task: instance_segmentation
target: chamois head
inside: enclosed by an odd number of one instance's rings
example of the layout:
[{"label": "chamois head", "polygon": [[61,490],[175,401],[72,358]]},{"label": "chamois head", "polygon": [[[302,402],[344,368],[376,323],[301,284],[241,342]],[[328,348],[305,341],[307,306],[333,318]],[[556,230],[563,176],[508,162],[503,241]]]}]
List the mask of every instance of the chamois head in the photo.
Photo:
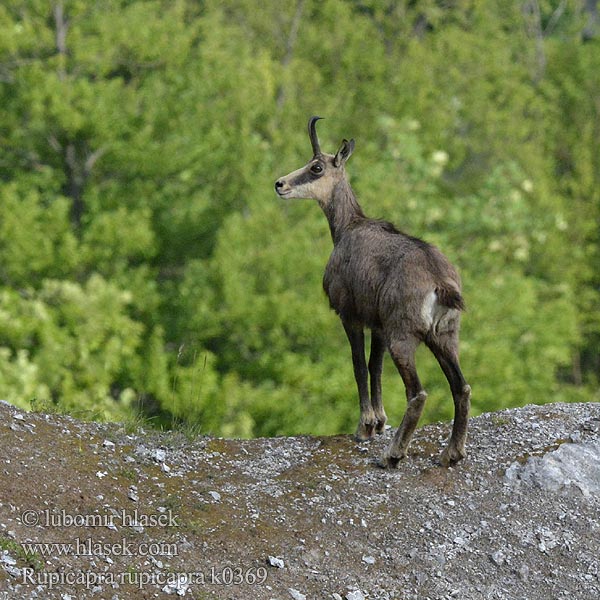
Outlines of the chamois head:
[{"label": "chamois head", "polygon": [[349,141],[344,139],[339,149],[335,155],[328,154],[321,151],[316,130],[316,122],[322,117],[312,116],[308,123],[308,131],[313,153],[311,160],[304,166],[275,181],[275,189],[279,196],[285,198],[314,198],[322,205],[326,205],[331,197],[333,191],[340,181],[345,179],[344,165],[353,152],[355,143],[353,139]]}]

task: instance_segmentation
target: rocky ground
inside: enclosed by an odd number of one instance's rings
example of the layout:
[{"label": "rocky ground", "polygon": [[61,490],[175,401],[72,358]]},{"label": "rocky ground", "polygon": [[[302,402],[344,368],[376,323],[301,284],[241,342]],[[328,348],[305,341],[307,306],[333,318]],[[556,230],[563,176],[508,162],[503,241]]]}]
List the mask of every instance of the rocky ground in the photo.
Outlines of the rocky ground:
[{"label": "rocky ground", "polygon": [[68,417],[23,412],[0,402],[0,599],[144,599],[169,597],[276,600],[447,599],[592,600],[600,597],[600,404],[528,406],[473,418],[469,438],[469,457],[454,468],[439,467],[438,455],[451,427],[446,422],[418,429],[408,457],[393,472],[377,468],[376,460],[391,436],[389,431],[373,442],[357,444],[350,436],[273,438],[244,441],[202,438],[188,440],[182,434],[130,431],[117,424],[83,423]]}]

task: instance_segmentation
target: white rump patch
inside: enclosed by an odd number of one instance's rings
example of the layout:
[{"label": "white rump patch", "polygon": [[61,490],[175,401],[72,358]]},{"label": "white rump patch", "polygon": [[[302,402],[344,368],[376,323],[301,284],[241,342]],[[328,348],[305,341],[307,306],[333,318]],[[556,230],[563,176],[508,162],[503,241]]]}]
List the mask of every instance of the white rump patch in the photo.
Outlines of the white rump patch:
[{"label": "white rump patch", "polygon": [[431,291],[425,298],[421,310],[421,316],[425,324],[427,329],[430,329],[434,323],[437,310],[437,295],[435,291]]},{"label": "white rump patch", "polygon": [[425,326],[428,331],[433,329],[433,333],[436,334],[446,329],[449,318],[457,312],[457,309],[450,308],[439,304],[437,295],[435,291],[431,291],[425,298],[421,310],[421,316]]}]

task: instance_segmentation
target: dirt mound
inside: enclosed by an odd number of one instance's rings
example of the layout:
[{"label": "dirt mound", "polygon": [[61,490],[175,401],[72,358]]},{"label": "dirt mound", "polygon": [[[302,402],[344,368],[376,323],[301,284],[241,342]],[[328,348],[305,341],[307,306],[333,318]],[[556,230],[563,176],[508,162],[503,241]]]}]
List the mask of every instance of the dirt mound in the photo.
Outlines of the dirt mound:
[{"label": "dirt mound", "polygon": [[371,443],[356,444],[350,436],[232,440],[201,438],[190,441],[180,434],[124,430],[119,424],[84,423],[62,416],[26,413],[0,402],[0,599],[139,599],[169,597],[276,600],[329,599],[551,599],[589,600],[600,597],[600,498],[597,491],[600,480],[600,404],[531,406],[484,415],[471,420],[468,459],[450,469],[439,467],[438,456],[451,424],[428,425],[417,431],[408,456],[394,472],[377,468],[376,461],[390,437],[390,431]]}]

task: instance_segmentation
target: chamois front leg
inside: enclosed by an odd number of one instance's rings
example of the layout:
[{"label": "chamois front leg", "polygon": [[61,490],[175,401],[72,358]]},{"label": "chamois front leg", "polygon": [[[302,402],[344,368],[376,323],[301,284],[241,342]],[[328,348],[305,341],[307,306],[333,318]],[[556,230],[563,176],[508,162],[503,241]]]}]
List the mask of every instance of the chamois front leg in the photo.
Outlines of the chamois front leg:
[{"label": "chamois front leg", "polygon": [[371,336],[371,348],[368,366],[370,379],[371,403],[376,418],[375,433],[383,433],[387,419],[383,404],[382,397],[381,379],[383,367],[383,361],[385,350],[385,341],[380,331],[373,329]]},{"label": "chamois front leg", "polygon": [[344,328],[346,332],[351,348],[353,366],[358,392],[360,404],[360,419],[355,436],[357,440],[362,441],[367,440],[373,437],[377,420],[369,398],[368,385],[368,372],[365,358],[364,341],[364,332],[362,326],[354,323],[343,321]]}]

